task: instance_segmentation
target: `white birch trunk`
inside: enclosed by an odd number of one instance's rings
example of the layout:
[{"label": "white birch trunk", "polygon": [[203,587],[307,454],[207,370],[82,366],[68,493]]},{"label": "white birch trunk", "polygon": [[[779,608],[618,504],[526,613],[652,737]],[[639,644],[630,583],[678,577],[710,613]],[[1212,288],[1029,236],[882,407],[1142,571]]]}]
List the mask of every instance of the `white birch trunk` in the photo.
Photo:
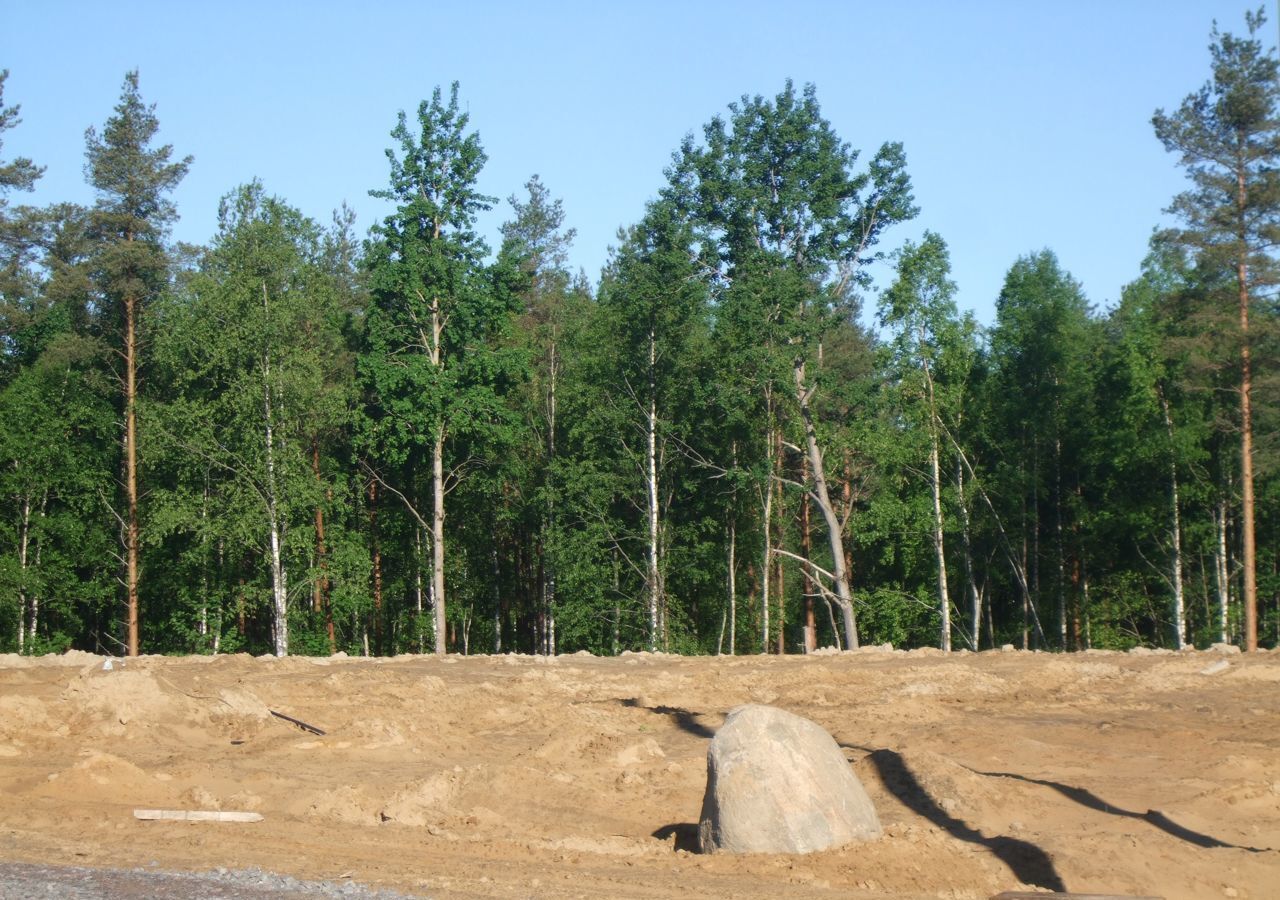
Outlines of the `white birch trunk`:
[{"label": "white birch trunk", "polygon": [[[212,650],[214,655],[219,654],[222,634],[223,609],[222,600],[218,599],[213,634]],[[224,555],[224,546],[223,539],[219,538],[217,546],[218,566],[219,571],[223,571]],[[221,591],[219,591],[219,599],[221,597]]]},{"label": "white birch trunk", "polygon": [[659,557],[659,502],[657,476],[656,441],[657,420],[656,397],[656,334],[651,327],[649,334],[649,389],[646,436],[646,474],[648,501],[648,526],[647,595],[650,632],[649,651],[657,651],[660,630],[658,613],[661,593]]},{"label": "white birch trunk", "polygon": [[432,451],[433,512],[432,529],[433,570],[432,575],[434,618],[435,631],[434,638],[434,653],[440,656],[446,653],[447,626],[445,604],[445,586],[444,569],[445,561],[444,528],[445,517],[443,460],[444,438],[445,429],[443,422],[437,424]]},{"label": "white birch trunk", "polygon": [[419,654],[425,653],[425,638],[422,620],[424,609],[424,591],[422,573],[422,528],[419,524],[414,531],[414,588],[416,640]]},{"label": "white birch trunk", "polygon": [[958,504],[961,520],[961,530],[967,588],[970,602],[970,616],[972,628],[972,648],[975,652],[979,649],[981,629],[982,606],[981,597],[975,581],[970,534],[970,519],[968,507],[964,492],[964,479],[963,464],[958,457],[956,463],[956,479]]},{"label": "white birch trunk", "polygon": [[940,620],[940,648],[945,651],[952,650],[950,604],[947,579],[944,540],[944,523],[941,498],[942,484],[940,471],[939,434],[940,429],[931,371],[928,363],[924,330],[922,325],[919,334],[919,351],[927,393],[930,442],[930,466],[933,512],[933,538],[937,570],[937,584]]},{"label": "white birch trunk", "polygon": [[1215,519],[1217,538],[1215,553],[1216,582],[1218,598],[1219,642],[1224,643],[1229,642],[1229,612],[1230,600],[1229,563],[1227,537],[1227,520],[1228,516],[1226,498],[1222,497],[1219,501]]},{"label": "white birch trunk", "polygon": [[[25,586],[28,564],[29,533],[30,521],[30,495],[22,495],[22,512],[20,526],[19,556],[21,575],[20,575],[18,623],[18,654],[23,654],[25,650],[28,631],[28,618],[29,610],[27,594]],[[34,640],[34,627],[31,627],[31,635]]]},{"label": "white birch trunk", "polygon": [[937,565],[937,583],[940,618],[940,646],[943,651],[952,650],[950,604],[948,589],[944,542],[944,524],[941,499],[941,484],[938,441],[935,431],[931,436],[932,441],[930,455],[932,494],[934,519],[933,526],[933,540]]},{"label": "white birch trunk", "polygon": [[[287,612],[287,588],[285,571],[282,559],[281,537],[275,467],[274,428],[271,386],[271,368],[269,350],[264,350],[263,361],[264,430],[266,473],[266,496],[268,509],[273,605],[273,634],[275,656],[282,657],[288,655],[289,647]],[[263,282],[264,313],[269,312],[267,286]]]},{"label": "white birch trunk", "polygon": [[736,524],[731,515],[728,530],[728,575],[727,584],[729,655],[736,655]]},{"label": "white birch trunk", "polygon": [[[40,591],[33,591],[30,596],[31,612],[29,634],[34,641],[38,631],[41,607]],[[35,540],[33,568],[39,573],[41,566],[41,559],[42,543],[38,536]],[[43,524],[46,515],[48,496],[47,488],[43,493],[38,516]],[[43,533],[43,526],[40,532]]]},{"label": "white birch trunk", "polygon": [[198,632],[201,637],[207,637],[209,628],[208,621],[209,593],[208,554],[208,532],[207,527],[209,490],[207,472],[203,490],[201,512],[201,601],[198,628]]},{"label": "white birch trunk", "polygon": [[[774,468],[774,453],[775,445],[772,432],[772,415],[768,415],[768,429],[766,433],[766,454],[768,477],[765,486],[763,502],[764,548],[761,571],[761,606],[762,616],[761,653],[768,653],[770,628],[770,582],[769,573],[772,560],[772,506],[773,494],[772,475]],[[772,406],[772,397],[767,403],[771,414]]]},{"label": "white birch trunk", "polygon": [[797,401],[801,411],[806,439],[806,446],[815,486],[810,493],[823,517],[827,528],[830,549],[833,561],[832,578],[836,602],[840,608],[848,647],[857,647],[856,627],[853,616],[853,602],[846,569],[841,526],[828,492],[824,461],[817,439],[810,403],[815,387],[805,385],[805,366],[802,359],[797,359],[793,369]]},{"label": "white birch trunk", "polygon": [[1171,566],[1173,597],[1173,613],[1176,649],[1181,650],[1186,646],[1186,626],[1180,517],[1179,485],[1175,453],[1173,424],[1168,403],[1162,392],[1158,390],[1166,432],[1169,441],[1170,457],[1171,516],[1172,555]]}]

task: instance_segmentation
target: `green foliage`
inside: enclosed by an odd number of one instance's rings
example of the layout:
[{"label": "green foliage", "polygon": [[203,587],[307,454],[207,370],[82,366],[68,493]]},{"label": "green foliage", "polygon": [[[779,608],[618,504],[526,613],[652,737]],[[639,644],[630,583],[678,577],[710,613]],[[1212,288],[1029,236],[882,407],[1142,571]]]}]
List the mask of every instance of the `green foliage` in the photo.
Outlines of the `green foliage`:
[{"label": "green foliage", "polygon": [[[9,206],[42,172],[31,160],[0,161],[0,650],[120,652],[119,589],[126,535],[121,457],[126,307],[138,314],[145,646],[161,652],[276,652],[287,625],[289,653],[517,652],[747,651],[803,648],[811,612],[819,647],[848,639],[837,596],[804,577],[847,563],[856,632],[866,643],[936,644],[942,623],[942,575],[957,645],[1121,648],[1174,645],[1173,569],[1180,560],[1188,638],[1200,645],[1241,636],[1242,543],[1237,263],[1246,264],[1254,374],[1261,638],[1280,641],[1280,462],[1274,245],[1280,237],[1278,62],[1257,40],[1258,14],[1244,39],[1213,32],[1212,79],[1171,114],[1155,114],[1156,134],[1187,168],[1192,187],[1173,202],[1180,226],[1157,234],[1139,277],[1101,314],[1049,249],[1012,262],[989,334],[956,308],[947,244],[933,232],[890,252],[887,235],[916,212],[902,146],[887,142],[865,166],[822,115],[813,86],[742,99],[678,147],[661,191],[620,239],[598,284],[568,271],[569,217],[537,175],[514,197],[496,255],[481,240],[478,219],[496,203],[477,188],[486,157],[454,85],[397,120],[383,197],[393,206],[362,244],[346,208],[324,229],[254,181],[227,194],[209,247],[167,247],[173,191],[190,164],[154,144],[159,126],[132,73],[104,130],[88,132],[87,174],[98,193],[95,208]],[[0,75],[0,138],[19,122]],[[890,285],[875,293],[872,264],[896,266]],[[821,511],[814,462],[820,460],[830,507]],[[860,324],[863,303],[874,303],[879,332]],[[1239,178],[1246,184],[1244,234],[1237,213]]]},{"label": "green foliage", "polygon": [[[396,202],[396,210],[375,227],[365,255],[371,300],[360,370],[373,401],[360,444],[374,471],[402,470],[406,476],[394,489],[424,523],[424,493],[443,506],[445,496],[488,459],[499,458],[517,444],[519,421],[503,398],[526,378],[526,357],[505,338],[518,302],[519,271],[509,255],[491,267],[484,265],[488,249],[475,232],[475,218],[495,201],[476,190],[475,182],[486,158],[476,133],[466,133],[470,117],[460,110],[456,82],[446,104],[439,89],[418,107],[418,133],[412,131],[403,112],[392,134],[401,151],[389,150],[390,188],[372,194]],[[437,628],[445,626],[444,571],[433,565]],[[431,520],[436,553],[444,552],[442,512]],[[424,491],[425,471],[430,463],[431,478]],[[442,652],[445,645],[442,633],[436,647]]]},{"label": "green foliage", "polygon": [[[146,405],[143,420],[150,427],[160,453],[154,467],[168,477],[153,490],[150,538],[169,553],[182,546],[183,575],[174,589],[186,597],[188,630],[207,616],[196,613],[214,601],[210,586],[216,579],[214,555],[257,561],[255,579],[266,579],[271,520],[284,532],[287,567],[304,569],[316,539],[308,525],[317,506],[333,507],[334,484],[313,470],[312,447],[325,436],[340,432],[349,425],[353,383],[343,338],[347,315],[323,260],[320,228],[253,182],[228,194],[220,209],[220,232],[185,289],[157,310],[154,358],[167,401]],[[328,578],[341,592],[344,574],[331,569]]]}]

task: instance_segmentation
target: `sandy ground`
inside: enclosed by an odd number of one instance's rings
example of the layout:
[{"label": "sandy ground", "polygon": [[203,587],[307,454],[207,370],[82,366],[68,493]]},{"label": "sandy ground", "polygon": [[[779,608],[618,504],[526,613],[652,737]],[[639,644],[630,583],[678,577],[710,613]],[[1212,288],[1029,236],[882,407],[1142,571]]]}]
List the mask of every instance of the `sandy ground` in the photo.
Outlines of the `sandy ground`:
[{"label": "sandy ground", "polygon": [[[0,655],[0,860],[89,866],[157,866],[184,871],[254,866],[302,878],[343,879],[432,897],[731,897],[978,898],[1032,888],[1184,898],[1280,898],[1280,653],[954,654],[874,650],[807,657],[680,658],[661,655],[357,659],[143,658],[123,663],[79,653],[33,660]],[[842,745],[886,826],[879,841],[806,856],[704,856],[694,852],[708,741],[729,709],[746,702],[770,703],[817,721]],[[137,821],[135,807],[257,811],[265,818],[254,824]],[[283,712],[326,731],[315,736],[269,713]]]}]

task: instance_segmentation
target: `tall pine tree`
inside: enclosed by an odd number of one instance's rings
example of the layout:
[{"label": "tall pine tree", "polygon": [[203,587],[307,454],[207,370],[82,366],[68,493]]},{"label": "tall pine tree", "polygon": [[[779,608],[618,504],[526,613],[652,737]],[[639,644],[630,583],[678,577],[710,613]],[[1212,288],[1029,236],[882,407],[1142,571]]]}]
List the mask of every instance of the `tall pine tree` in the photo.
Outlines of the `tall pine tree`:
[{"label": "tall pine tree", "polygon": [[98,243],[93,264],[101,312],[101,326],[118,358],[114,368],[120,387],[120,411],[123,422],[122,453],[124,515],[120,516],[125,559],[126,623],[126,648],[129,656],[139,653],[140,520],[139,515],[140,475],[137,407],[144,346],[146,309],[166,286],[169,266],[165,246],[168,229],[178,214],[168,197],[187,173],[191,156],[175,162],[171,145],[151,146],[160,126],[152,106],[145,105],[140,94],[137,70],[127,73],[119,102],[100,135],[92,126],[86,133],[86,173],[98,196],[90,225]]},{"label": "tall pine tree", "polygon": [[1275,254],[1280,239],[1280,66],[1274,53],[1265,51],[1258,34],[1266,20],[1261,9],[1245,16],[1250,37],[1240,38],[1213,30],[1210,48],[1212,76],[1199,90],[1187,96],[1174,114],[1158,110],[1152,120],[1157,136],[1186,170],[1193,188],[1177,196],[1170,210],[1184,222],[1170,237],[1193,249],[1203,266],[1234,274],[1230,297],[1222,297],[1223,309],[1234,309],[1235,317],[1222,323],[1234,332],[1238,365],[1244,636],[1245,650],[1257,650],[1257,560],[1255,531],[1254,404],[1256,320],[1263,313],[1258,304],[1280,281]]}]

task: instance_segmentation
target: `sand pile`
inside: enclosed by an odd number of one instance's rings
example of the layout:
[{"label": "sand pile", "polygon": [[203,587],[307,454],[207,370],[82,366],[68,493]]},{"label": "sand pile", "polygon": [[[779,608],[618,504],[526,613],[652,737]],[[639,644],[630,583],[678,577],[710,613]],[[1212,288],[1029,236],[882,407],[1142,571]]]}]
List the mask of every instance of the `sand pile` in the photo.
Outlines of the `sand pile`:
[{"label": "sand pile", "polygon": [[[0,656],[0,816],[8,861],[199,870],[255,866],[304,878],[342,878],[439,897],[762,897],[979,898],[1032,885],[1075,892],[1150,894],[1189,900],[1274,897],[1280,869],[1280,654],[1161,654],[901,653],[882,649],[796,658],[685,659],[644,653],[603,660],[587,656],[358,659],[157,658],[121,661],[81,654],[35,659]],[[886,834],[879,841],[805,856],[702,856],[691,852],[705,780],[706,745],[733,706],[769,703],[814,720],[835,737],[878,810]],[[256,811],[265,817],[257,825],[135,821],[137,807]],[[275,710],[325,731],[318,736],[270,714]]]}]

